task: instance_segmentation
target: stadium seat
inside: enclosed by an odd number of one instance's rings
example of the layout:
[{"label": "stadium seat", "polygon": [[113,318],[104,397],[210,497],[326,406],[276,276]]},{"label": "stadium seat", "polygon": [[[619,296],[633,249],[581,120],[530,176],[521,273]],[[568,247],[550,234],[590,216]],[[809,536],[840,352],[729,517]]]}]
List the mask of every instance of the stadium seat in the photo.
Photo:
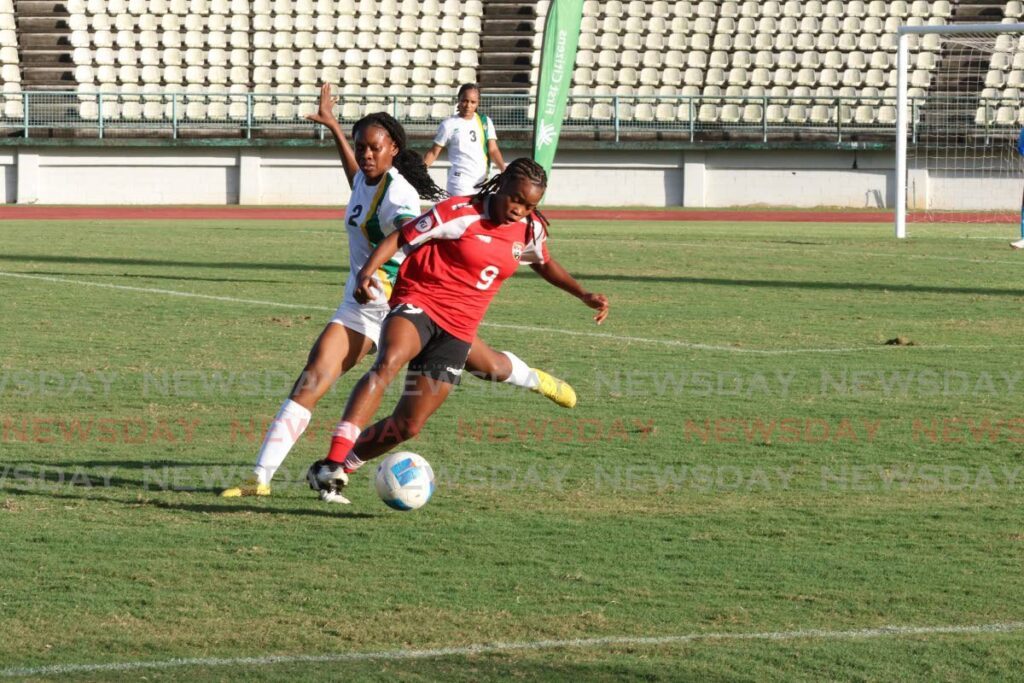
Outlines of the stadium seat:
[{"label": "stadium seat", "polygon": [[[697,120],[701,122],[712,123],[724,121],[724,117],[720,116],[718,106],[708,103],[702,103],[697,110]],[[738,120],[738,111],[736,112],[732,112],[735,116]]]},{"label": "stadium seat", "polygon": [[797,71],[796,78],[796,82],[798,85],[811,87],[815,85],[817,81],[817,70],[810,68],[802,68]]},{"label": "stadium seat", "polygon": [[864,104],[856,106],[853,120],[857,123],[862,125],[875,123],[875,108]]},{"label": "stadium seat", "polygon": [[761,123],[765,112],[760,104],[747,104],[743,106],[742,115],[742,120],[747,123]]},{"label": "stadium seat", "polygon": [[748,71],[744,68],[738,67],[734,67],[729,71],[728,80],[729,84],[744,86],[748,84],[750,79]]},{"label": "stadium seat", "polygon": [[818,81],[820,85],[831,87],[839,86],[840,76],[836,69],[826,68],[819,73]]},{"label": "stadium seat", "polygon": [[[786,112],[785,119],[786,122],[793,124],[801,125],[806,123],[808,119],[808,114],[806,106],[801,104],[791,104]],[[771,118],[770,121],[775,122]]]}]

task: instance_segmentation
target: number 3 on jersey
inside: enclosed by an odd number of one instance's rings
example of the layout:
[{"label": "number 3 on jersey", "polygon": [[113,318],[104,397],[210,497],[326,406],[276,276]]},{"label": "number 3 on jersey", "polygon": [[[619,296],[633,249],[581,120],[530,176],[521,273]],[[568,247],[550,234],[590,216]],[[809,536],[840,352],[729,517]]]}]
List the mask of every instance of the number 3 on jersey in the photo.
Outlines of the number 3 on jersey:
[{"label": "number 3 on jersey", "polygon": [[499,268],[493,265],[489,265],[480,272],[479,280],[475,285],[477,289],[484,290],[488,289],[493,284],[494,280],[499,273]]}]

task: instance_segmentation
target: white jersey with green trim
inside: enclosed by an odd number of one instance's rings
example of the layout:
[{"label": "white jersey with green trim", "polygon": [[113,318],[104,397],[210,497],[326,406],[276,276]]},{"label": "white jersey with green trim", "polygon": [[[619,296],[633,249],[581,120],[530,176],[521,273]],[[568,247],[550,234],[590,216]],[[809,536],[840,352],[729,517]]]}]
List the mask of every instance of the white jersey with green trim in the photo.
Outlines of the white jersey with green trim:
[{"label": "white jersey with green trim", "polygon": [[[349,242],[350,274],[346,295],[352,289],[355,274],[361,269],[378,243],[410,219],[420,215],[420,199],[416,190],[395,168],[391,168],[375,185],[367,184],[363,171],[358,171],[353,179],[352,193],[346,208],[345,224]],[[400,252],[382,267],[387,281],[382,283],[386,289],[385,294],[389,295],[404,254]]]},{"label": "white jersey with green trim", "polygon": [[487,178],[490,170],[490,161],[487,141],[497,139],[492,120],[481,114],[476,114],[470,119],[465,119],[459,116],[450,117],[441,123],[433,141],[436,145],[448,148],[448,158],[451,165],[447,179],[447,190],[451,196],[460,196],[473,193],[473,186]]}]

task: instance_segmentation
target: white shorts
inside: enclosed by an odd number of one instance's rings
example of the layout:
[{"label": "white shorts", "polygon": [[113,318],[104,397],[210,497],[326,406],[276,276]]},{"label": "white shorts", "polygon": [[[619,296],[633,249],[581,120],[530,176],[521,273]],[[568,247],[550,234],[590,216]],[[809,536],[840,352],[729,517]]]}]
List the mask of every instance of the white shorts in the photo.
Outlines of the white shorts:
[{"label": "white shorts", "polygon": [[390,311],[390,307],[383,293],[375,300],[367,304],[359,304],[354,298],[353,292],[355,288],[354,277],[350,276],[346,284],[344,295],[342,300],[329,322],[339,324],[372,340],[375,352],[383,321]]},{"label": "white shorts", "polygon": [[476,194],[479,190],[474,186],[478,183],[487,178],[481,177],[475,178],[461,172],[455,171],[449,171],[447,178],[447,191],[450,196],[470,196]]}]

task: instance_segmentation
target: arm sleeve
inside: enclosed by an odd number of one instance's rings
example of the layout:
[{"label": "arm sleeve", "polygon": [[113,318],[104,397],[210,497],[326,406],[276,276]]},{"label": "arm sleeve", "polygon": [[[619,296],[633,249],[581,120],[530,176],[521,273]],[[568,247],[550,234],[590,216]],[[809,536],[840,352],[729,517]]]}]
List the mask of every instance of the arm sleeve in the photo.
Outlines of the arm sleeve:
[{"label": "arm sleeve", "polygon": [[441,123],[433,140],[433,143],[442,147],[446,147],[451,135],[451,127],[448,123],[448,119]]},{"label": "arm sleeve", "polygon": [[489,140],[497,140],[496,131],[493,124],[493,120],[489,117],[486,117],[486,122],[487,128],[486,133]]},{"label": "arm sleeve", "polygon": [[542,224],[537,221],[532,221],[533,233],[533,238],[529,244],[525,247],[520,259],[520,264],[524,264],[529,265],[546,263],[550,259],[547,247],[547,234]]},{"label": "arm sleeve", "polygon": [[411,219],[420,214],[420,205],[419,198],[414,189],[410,186],[401,189],[397,192],[389,192],[382,201],[377,213],[384,232],[389,233],[400,228]]},{"label": "arm sleeve", "polygon": [[459,239],[475,218],[457,218],[445,221],[438,207],[436,206],[429,211],[403,225],[400,230],[403,238],[407,245],[406,250],[408,252],[433,239]]}]

